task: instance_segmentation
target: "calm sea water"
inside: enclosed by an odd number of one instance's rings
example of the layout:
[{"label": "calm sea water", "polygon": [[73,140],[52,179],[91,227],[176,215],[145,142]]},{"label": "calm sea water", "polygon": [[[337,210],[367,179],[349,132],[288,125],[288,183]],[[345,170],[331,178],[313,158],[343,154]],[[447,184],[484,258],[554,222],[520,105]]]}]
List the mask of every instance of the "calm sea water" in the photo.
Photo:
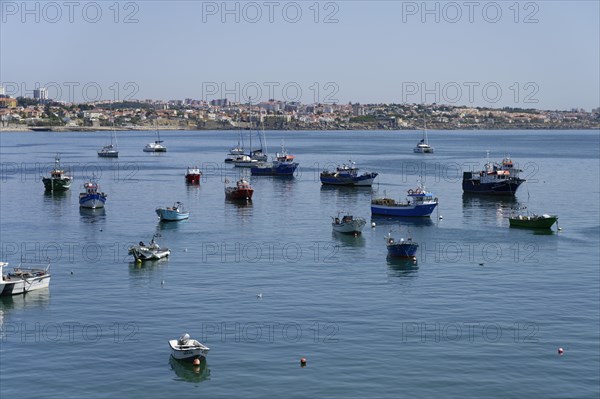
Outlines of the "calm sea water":
[{"label": "calm sea water", "polygon": [[[0,135],[1,175],[0,190],[0,259],[16,266],[21,258],[51,258],[51,288],[0,300],[0,396],[26,398],[223,397],[350,397],[509,397],[598,398],[600,377],[599,132],[566,131],[470,132],[429,132],[436,154],[423,156],[411,153],[420,136],[417,132],[266,132],[271,153],[282,140],[301,164],[295,179],[251,178],[255,191],[253,204],[241,206],[224,201],[223,180],[234,180],[241,171],[222,163],[227,150],[238,142],[236,132],[163,132],[167,154],[143,154],[142,147],[154,138],[150,132],[119,132],[119,159],[98,159],[95,151],[109,141],[109,133],[17,133]],[[403,221],[376,220],[359,238],[333,235],[329,219],[342,209],[370,220],[370,197],[377,193],[400,198],[421,179],[440,199],[439,210],[429,220]],[[461,171],[483,167],[487,149],[497,162],[509,152],[529,181],[520,188],[515,200],[462,196]],[[380,172],[373,189],[331,189],[320,186],[317,174],[324,168],[351,159],[362,169]],[[211,348],[207,363],[196,369],[171,362],[167,341],[187,332]],[[562,231],[544,234],[507,227],[510,207],[524,204],[533,212],[558,214]],[[137,266],[127,255],[127,246],[159,233],[159,243],[173,250],[169,260]],[[387,260],[384,237],[391,228],[420,242],[417,264]],[[56,152],[76,179],[70,192],[46,196],[40,177],[51,169]],[[93,174],[109,197],[104,212],[80,212],[77,199],[83,182]],[[159,224],[153,209],[181,201],[192,211],[188,222]],[[198,165],[205,173],[200,187],[186,186],[183,176],[188,165]],[[301,357],[307,358],[307,367],[300,368]]]}]

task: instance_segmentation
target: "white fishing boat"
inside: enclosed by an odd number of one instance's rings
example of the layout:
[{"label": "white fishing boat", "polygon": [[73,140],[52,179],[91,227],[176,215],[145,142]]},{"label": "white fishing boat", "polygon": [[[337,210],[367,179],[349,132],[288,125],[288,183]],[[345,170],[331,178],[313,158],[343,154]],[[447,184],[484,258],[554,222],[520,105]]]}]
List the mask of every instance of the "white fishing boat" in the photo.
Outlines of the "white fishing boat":
[{"label": "white fishing boat", "polygon": [[414,149],[414,153],[432,153],[434,152],[434,148],[428,144],[427,135],[427,129],[425,128],[423,132],[423,137],[419,143],[418,143]]},{"label": "white fishing boat", "polygon": [[165,258],[170,255],[170,250],[167,248],[162,248],[155,242],[155,238],[159,236],[158,234],[155,234],[152,239],[149,245],[144,244],[144,242],[139,242],[139,244],[128,248],[128,253],[134,256],[135,261],[140,261],[157,260]]},{"label": "white fishing boat", "polygon": [[366,224],[366,220],[364,218],[356,217],[347,214],[340,217],[343,214],[340,212],[337,217],[332,217],[332,226],[333,230],[340,233],[349,234],[354,234],[356,235],[361,234],[362,230]]},{"label": "white fishing boat", "polygon": [[198,341],[190,338],[189,334],[185,333],[179,339],[173,340],[169,340],[169,345],[171,349],[171,354],[174,359],[181,360],[192,361],[196,359],[206,358],[210,349]]},{"label": "white fishing boat", "polygon": [[49,286],[51,276],[48,271],[49,265],[44,269],[38,268],[26,268],[21,266],[14,268],[12,272],[4,274],[4,267],[8,266],[8,263],[4,262],[0,262],[0,273],[1,277],[0,286],[0,295],[10,295],[23,294],[35,290],[46,288]]}]

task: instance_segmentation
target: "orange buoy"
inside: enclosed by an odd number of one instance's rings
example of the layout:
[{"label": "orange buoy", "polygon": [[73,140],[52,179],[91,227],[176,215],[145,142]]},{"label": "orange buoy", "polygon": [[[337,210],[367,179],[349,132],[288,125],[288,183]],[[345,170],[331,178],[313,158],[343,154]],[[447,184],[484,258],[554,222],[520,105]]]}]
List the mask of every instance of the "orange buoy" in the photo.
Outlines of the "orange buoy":
[{"label": "orange buoy", "polygon": [[564,353],[564,349],[561,347],[559,347],[558,350],[558,354],[561,355]]},{"label": "orange buoy", "polygon": [[195,358],[193,361],[193,365],[197,366],[200,365],[200,360],[199,358]]}]

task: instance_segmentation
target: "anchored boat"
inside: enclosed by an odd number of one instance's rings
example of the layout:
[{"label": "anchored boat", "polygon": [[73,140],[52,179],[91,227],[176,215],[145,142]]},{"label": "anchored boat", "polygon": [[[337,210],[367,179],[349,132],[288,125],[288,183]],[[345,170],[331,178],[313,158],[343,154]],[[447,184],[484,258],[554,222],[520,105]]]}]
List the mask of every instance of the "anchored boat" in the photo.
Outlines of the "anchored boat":
[{"label": "anchored boat", "polygon": [[[250,186],[249,182],[242,177],[237,182],[235,186],[225,187],[225,195],[226,199],[231,200],[236,200],[251,201],[254,189]],[[230,183],[226,179],[225,184]]]},{"label": "anchored boat", "polygon": [[99,187],[95,181],[85,182],[84,186],[85,192],[79,194],[79,201],[80,207],[92,209],[103,208],[107,198],[107,194],[103,192],[98,191]]},{"label": "anchored boat", "polygon": [[349,234],[354,234],[356,235],[361,234],[366,222],[365,218],[355,217],[347,214],[341,217],[339,216],[343,213],[339,212],[337,217],[332,217],[332,226],[333,230],[340,233]]},{"label": "anchored boat", "polygon": [[464,172],[462,185],[464,193],[496,194],[494,195],[514,195],[519,186],[526,181],[518,176],[522,170],[515,168],[512,160],[507,156],[499,163],[489,161],[489,151],[488,154],[488,161],[485,166],[484,170],[477,172]]},{"label": "anchored boat", "polygon": [[402,217],[429,217],[438,204],[438,199],[430,192],[426,191],[424,187],[421,185],[415,189],[408,189],[406,202],[398,202],[393,199],[384,197],[371,200],[371,211],[372,215],[380,215]]},{"label": "anchored boat", "polygon": [[45,269],[35,268],[25,268],[20,266],[13,269],[13,271],[6,274],[4,274],[4,267],[9,265],[5,262],[0,262],[0,274],[1,278],[0,285],[0,295],[10,295],[23,294],[35,290],[46,288],[49,286],[51,274],[48,272],[49,264]]},{"label": "anchored boat", "polygon": [[188,167],[187,170],[185,177],[187,183],[190,184],[200,184],[200,179],[202,175],[202,174],[198,167],[194,166],[195,167]]},{"label": "anchored boat", "polygon": [[176,202],[172,207],[158,208],[155,210],[161,221],[178,221],[190,218],[189,217],[189,211],[187,211],[181,202]]},{"label": "anchored boat", "polygon": [[360,175],[358,173],[359,168],[355,167],[355,162],[349,160],[349,165],[344,164],[337,167],[335,171],[324,170],[320,175],[321,184],[328,185],[359,186],[372,186],[374,179],[377,177],[378,173],[374,172],[366,172]]},{"label": "anchored boat", "polygon": [[192,361],[196,359],[206,358],[210,349],[198,341],[190,338],[188,333],[182,335],[179,339],[173,340],[169,340],[169,345],[171,349],[171,353],[172,357],[178,360],[188,361]]},{"label": "anchored boat", "polygon": [[415,242],[412,241],[412,238],[407,238],[406,241],[402,238],[398,242],[392,237],[391,232],[385,237],[386,241],[386,245],[388,253],[388,256],[393,257],[403,258],[417,260],[415,255],[419,245]]},{"label": "anchored boat", "polygon": [[294,173],[299,164],[294,161],[294,156],[289,154],[282,143],[281,149],[281,153],[276,153],[276,156],[272,162],[260,162],[251,168],[251,174],[254,176],[293,176]]},{"label": "anchored boat", "polygon": [[140,261],[157,260],[165,258],[170,255],[170,250],[167,248],[162,248],[155,242],[155,238],[160,236],[157,234],[155,234],[152,239],[149,246],[143,243],[145,242],[139,242],[139,244],[128,248],[128,253],[134,256],[135,261]]},{"label": "anchored boat", "polygon": [[55,157],[55,165],[54,169],[50,173],[50,177],[43,177],[42,180],[46,190],[49,191],[64,191],[69,189],[72,183],[73,179],[72,177],[67,175],[65,171],[61,169],[60,162],[60,158],[58,153]]},{"label": "anchored boat", "polygon": [[514,209],[509,217],[509,223],[510,227],[532,228],[535,229],[549,229],[558,221],[558,216],[545,214],[541,215],[533,214],[530,215],[528,211],[526,214],[519,213]]}]

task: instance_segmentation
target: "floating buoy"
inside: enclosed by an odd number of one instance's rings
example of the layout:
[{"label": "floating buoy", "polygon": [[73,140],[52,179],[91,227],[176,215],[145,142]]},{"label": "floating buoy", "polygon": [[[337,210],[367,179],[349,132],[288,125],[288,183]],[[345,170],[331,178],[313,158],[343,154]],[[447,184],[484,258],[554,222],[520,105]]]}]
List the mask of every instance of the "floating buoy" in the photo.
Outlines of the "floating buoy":
[{"label": "floating buoy", "polygon": [[564,351],[565,350],[561,347],[558,348],[558,353],[559,355],[563,355]]},{"label": "floating buoy", "polygon": [[193,365],[197,366],[200,365],[200,360],[199,358],[195,358],[193,361]]},{"label": "floating buoy", "polygon": [[300,362],[301,367],[306,367],[306,366],[307,363],[306,358],[302,358],[301,357]]},{"label": "floating buoy", "polygon": [[104,231],[102,230],[104,229],[100,229],[100,232]]},{"label": "floating buoy", "polygon": [[75,273],[72,271],[69,273],[72,275]]},{"label": "floating buoy", "polygon": [[142,260],[141,259],[137,259],[136,262],[137,264],[141,264],[142,262]]},{"label": "floating buoy", "polygon": [[257,295],[257,299],[262,299],[262,293],[258,293]]},{"label": "floating buoy", "polygon": [[479,263],[479,266],[484,266],[484,263]]},{"label": "floating buoy", "polygon": [[562,231],[562,228],[560,227],[559,226],[558,231]]},{"label": "floating buoy", "polygon": [[442,214],[441,216],[440,214],[439,219],[442,220],[443,218]]},{"label": "floating buoy", "polygon": [[354,233],[354,237],[358,237],[358,233]]},{"label": "floating buoy", "polygon": [[185,247],[184,252],[187,252],[189,250],[186,248]]},{"label": "floating buoy", "polygon": [[165,284],[165,282],[163,279],[161,282],[161,286]]},{"label": "floating buoy", "polygon": [[374,222],[372,222],[371,227],[374,228],[376,227],[376,223]]}]

